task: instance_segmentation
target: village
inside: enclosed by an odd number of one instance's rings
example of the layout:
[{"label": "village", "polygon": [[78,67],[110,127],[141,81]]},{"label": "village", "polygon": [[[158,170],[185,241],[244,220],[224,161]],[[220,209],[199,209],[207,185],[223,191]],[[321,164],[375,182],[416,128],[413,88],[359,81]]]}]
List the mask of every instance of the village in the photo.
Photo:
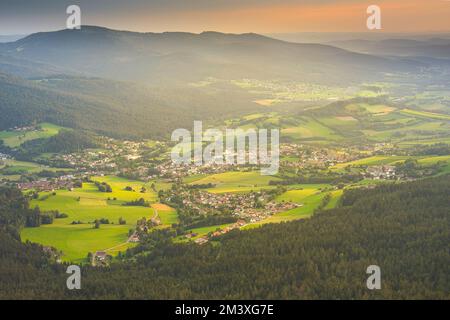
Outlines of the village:
[{"label": "village", "polygon": [[[147,182],[157,179],[161,179],[169,183],[178,183],[188,176],[217,174],[231,171],[254,170],[258,169],[258,165],[216,164],[209,164],[197,165],[193,162],[189,164],[177,164],[172,162],[169,156],[170,146],[163,142],[155,141],[151,143],[147,141],[136,142],[132,141],[123,141],[102,137],[103,147],[98,149],[88,149],[80,152],[65,154],[53,154],[46,160],[46,164],[55,166],[70,170],[70,174],[61,172],[58,177],[47,177],[30,178],[19,183],[18,187],[22,190],[33,189],[37,191],[51,191],[59,189],[71,189],[75,181],[91,176],[114,175]],[[329,148],[320,148],[302,144],[282,143],[280,147],[280,163],[282,171],[289,170],[297,173],[304,169],[325,170],[335,165],[360,159],[388,150],[393,146],[382,143],[369,146]],[[371,179],[393,179],[397,177],[394,166],[368,166],[361,171],[364,177]],[[10,155],[0,153],[0,165],[6,160],[11,159]],[[221,203],[229,203],[228,198]]]}]

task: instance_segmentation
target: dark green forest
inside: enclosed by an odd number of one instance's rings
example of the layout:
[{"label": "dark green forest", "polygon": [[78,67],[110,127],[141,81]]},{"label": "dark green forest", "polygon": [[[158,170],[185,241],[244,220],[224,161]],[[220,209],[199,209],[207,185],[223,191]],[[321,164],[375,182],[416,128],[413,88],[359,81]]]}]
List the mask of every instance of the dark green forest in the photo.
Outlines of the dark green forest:
[{"label": "dark green forest", "polygon": [[252,102],[250,95],[243,90],[229,86],[220,86],[208,92],[201,88],[187,87],[153,87],[124,82],[94,78],[59,76],[48,79],[25,79],[0,72],[0,130],[6,130],[15,126],[25,126],[33,123],[48,122],[70,128],[95,132],[99,134],[117,138],[167,138],[175,128],[191,129],[194,120],[201,119],[208,121],[220,120],[262,110],[260,106]]},{"label": "dark green forest", "polygon": [[[187,299],[406,299],[450,299],[450,211],[450,180],[448,176],[412,182],[380,186],[373,190],[359,189],[345,191],[340,208],[317,213],[310,219],[287,223],[266,225],[258,229],[232,232],[205,245],[174,245],[161,231],[148,238],[137,251],[127,253],[122,261],[105,268],[82,267],[82,289],[77,291],[66,290],[65,265],[56,264],[43,253],[40,246],[28,243],[21,243],[17,232],[33,212],[28,209],[28,201],[19,191],[5,188],[0,189],[0,298],[23,299]],[[382,290],[369,291],[366,287],[366,268],[370,265],[377,265],[381,268]]]}]

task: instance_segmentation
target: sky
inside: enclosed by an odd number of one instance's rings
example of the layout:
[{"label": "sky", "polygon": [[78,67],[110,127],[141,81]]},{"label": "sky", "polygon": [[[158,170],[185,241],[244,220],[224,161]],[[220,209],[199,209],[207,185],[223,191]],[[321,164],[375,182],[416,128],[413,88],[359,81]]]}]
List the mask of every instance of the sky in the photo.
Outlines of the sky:
[{"label": "sky", "polygon": [[27,34],[35,32],[57,30],[65,28],[67,18],[66,7],[75,4],[81,7],[83,25],[96,25],[116,29],[146,32],[181,31],[190,32],[215,31],[235,33],[253,32],[260,33],[334,32],[365,32],[367,15],[366,10],[369,5],[377,5],[381,8],[382,20],[382,30],[377,32],[395,33],[412,32],[450,32],[450,0],[278,0],[77,0],[0,0],[0,35],[17,34]]}]

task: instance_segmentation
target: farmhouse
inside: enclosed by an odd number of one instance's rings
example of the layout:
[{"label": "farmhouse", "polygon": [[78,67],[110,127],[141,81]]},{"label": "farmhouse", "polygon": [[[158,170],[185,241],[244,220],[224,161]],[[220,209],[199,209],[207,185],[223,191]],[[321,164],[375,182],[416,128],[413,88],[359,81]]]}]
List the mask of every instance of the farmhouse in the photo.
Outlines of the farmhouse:
[{"label": "farmhouse", "polygon": [[94,259],[99,261],[101,262],[106,260],[107,256],[106,252],[102,251],[97,251],[95,254],[95,255]]},{"label": "farmhouse", "polygon": [[131,243],[136,243],[140,241],[139,238],[138,234],[136,233],[134,233],[129,239],[128,241]]},{"label": "farmhouse", "polygon": [[199,238],[194,241],[195,243],[201,245],[207,243],[208,241],[207,237],[206,236],[204,237]]}]

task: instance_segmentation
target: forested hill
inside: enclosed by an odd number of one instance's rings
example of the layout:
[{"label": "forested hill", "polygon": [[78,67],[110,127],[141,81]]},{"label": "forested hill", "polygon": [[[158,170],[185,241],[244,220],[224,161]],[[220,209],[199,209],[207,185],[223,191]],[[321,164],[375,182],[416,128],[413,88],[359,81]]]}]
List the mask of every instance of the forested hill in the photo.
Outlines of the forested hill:
[{"label": "forested hill", "polygon": [[103,135],[122,138],[168,138],[175,128],[191,128],[194,120],[201,119],[205,121],[213,119],[224,119],[262,110],[260,106],[252,102],[250,95],[243,90],[234,89],[231,96],[225,87],[207,92],[202,88],[186,87],[173,87],[169,88],[153,87],[124,82],[102,79],[62,75],[55,77],[30,80],[3,73],[0,68],[0,131],[16,126],[25,126],[35,122],[48,122],[72,128],[93,131]]},{"label": "forested hill", "polygon": [[[373,190],[352,190],[344,193],[342,207],[316,214],[312,219],[282,224],[267,225],[259,229],[230,233],[216,245],[174,245],[163,241],[148,255],[138,258],[134,264],[115,264],[108,270],[87,268],[82,271],[82,290],[73,293],[65,289],[65,274],[62,266],[53,266],[45,262],[37,253],[38,248],[23,244],[4,231],[6,221],[2,218],[0,273],[0,298],[97,298],[128,299],[135,298],[158,299],[170,298],[285,299],[414,299],[419,298],[450,299],[450,254],[448,247],[450,240],[450,180],[448,175],[427,180],[383,186]],[[366,268],[370,265],[380,265],[382,276],[382,290],[372,292],[366,288]],[[20,194],[16,194],[16,198],[2,196],[8,190],[0,190],[0,215],[5,217],[16,201],[22,202]]]}]

